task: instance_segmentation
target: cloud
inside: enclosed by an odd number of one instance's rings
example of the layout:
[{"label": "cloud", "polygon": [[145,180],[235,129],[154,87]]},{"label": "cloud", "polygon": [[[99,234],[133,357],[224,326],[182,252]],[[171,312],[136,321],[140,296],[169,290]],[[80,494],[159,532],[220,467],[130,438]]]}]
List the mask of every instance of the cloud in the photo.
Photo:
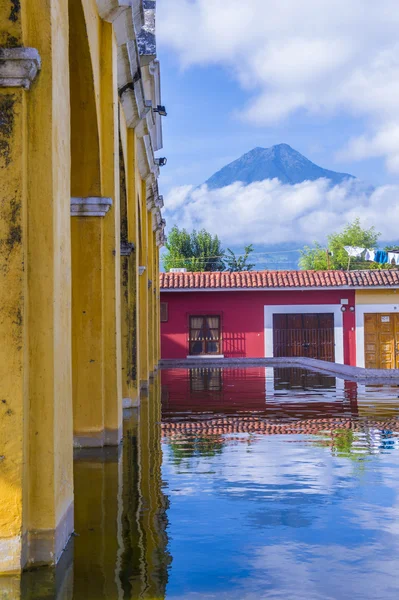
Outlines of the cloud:
[{"label": "cloud", "polygon": [[235,110],[240,118],[255,125],[269,125],[284,119],[300,110],[313,114],[333,114],[344,113],[363,118],[366,124],[362,138],[350,140],[344,150],[346,158],[356,160],[369,156],[385,157],[389,171],[399,174],[399,138],[393,132],[399,128],[399,113],[397,102],[399,95],[399,46],[397,40],[399,17],[396,0],[336,0],[322,3],[318,0],[243,0],[230,0],[226,11],[226,0],[158,0],[158,30],[160,43],[176,52],[183,68],[199,65],[220,64],[234,73],[238,83],[251,94],[248,104]]},{"label": "cloud", "polygon": [[196,188],[185,186],[173,188],[165,198],[166,218],[169,227],[176,224],[189,230],[203,228],[218,234],[224,245],[234,245],[247,243],[264,244],[274,244],[292,242],[293,246],[299,243],[316,241],[323,242],[328,234],[340,229],[359,216],[363,227],[375,226],[385,241],[397,241],[399,228],[399,185],[389,185],[378,187],[374,191],[363,189],[359,183],[350,182],[331,187],[329,181],[325,179],[293,185],[282,184],[279,180],[273,179],[246,185],[240,182],[215,190],[209,190],[206,185]]}]

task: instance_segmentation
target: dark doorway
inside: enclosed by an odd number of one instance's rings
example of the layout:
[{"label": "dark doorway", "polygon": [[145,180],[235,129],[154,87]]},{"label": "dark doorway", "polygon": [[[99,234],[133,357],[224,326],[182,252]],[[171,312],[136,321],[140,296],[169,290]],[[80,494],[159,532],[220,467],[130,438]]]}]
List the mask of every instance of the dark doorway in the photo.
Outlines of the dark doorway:
[{"label": "dark doorway", "polygon": [[281,314],[273,315],[274,357],[308,357],[327,361],[334,362],[335,358],[334,325],[334,315],[329,313],[314,313],[310,314]]}]

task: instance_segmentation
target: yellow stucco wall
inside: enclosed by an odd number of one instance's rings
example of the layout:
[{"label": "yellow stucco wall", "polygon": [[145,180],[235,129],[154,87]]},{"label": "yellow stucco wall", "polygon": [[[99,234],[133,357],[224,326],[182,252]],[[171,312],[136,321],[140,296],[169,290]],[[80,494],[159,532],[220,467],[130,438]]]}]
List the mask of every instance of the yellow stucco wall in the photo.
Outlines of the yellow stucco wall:
[{"label": "yellow stucco wall", "polygon": [[24,321],[26,317],[24,308],[26,291],[25,278],[22,267],[25,253],[25,240],[23,236],[26,207],[26,189],[23,183],[25,171],[25,154],[24,149],[26,142],[25,97],[22,91],[0,90],[0,109],[2,117],[0,124],[0,167],[1,171],[0,184],[0,238],[2,242],[0,249],[0,337],[2,341],[0,345],[0,378],[1,384],[0,407],[0,553],[1,549],[1,539],[15,539],[13,551],[10,547],[8,560],[2,559],[5,567],[18,564],[18,555],[23,527],[23,513],[22,500],[24,469],[24,439],[25,433],[23,416],[25,411],[26,383],[23,367],[25,357],[23,347],[25,332]]},{"label": "yellow stucco wall", "polygon": [[[146,382],[159,361],[159,318],[158,249],[147,204],[146,183],[139,174],[137,133],[127,126],[118,94],[116,40],[113,25],[99,18],[96,0],[49,0],[42,2],[0,0],[0,47],[27,46],[38,50],[43,66],[29,90],[0,87],[0,331],[0,524],[0,572],[19,571],[39,548],[43,562],[56,562],[63,547],[56,539],[63,535],[66,542],[73,529],[73,436],[87,445],[118,444],[121,438],[122,402],[125,392],[133,401],[139,393],[140,382]],[[128,241],[135,244],[135,250],[128,259],[127,299],[122,311],[120,189],[119,143],[121,142],[125,166],[128,230]],[[71,217],[71,196],[81,198],[90,196],[110,198],[113,204],[105,216]],[[139,265],[147,268],[139,278]],[[123,372],[130,374],[123,382]]]},{"label": "yellow stucco wall", "polygon": [[356,304],[394,304],[399,303],[399,290],[391,290],[386,290],[356,290]]},{"label": "yellow stucco wall", "polygon": [[27,150],[28,172],[28,278],[29,392],[29,505],[28,526],[30,530],[54,530],[66,514],[73,501],[71,385],[71,312],[70,183],[70,122],[68,59],[68,15],[66,3],[50,0],[47,4],[25,3],[27,30],[25,44],[38,49],[43,59],[41,72],[28,94],[28,141]]}]

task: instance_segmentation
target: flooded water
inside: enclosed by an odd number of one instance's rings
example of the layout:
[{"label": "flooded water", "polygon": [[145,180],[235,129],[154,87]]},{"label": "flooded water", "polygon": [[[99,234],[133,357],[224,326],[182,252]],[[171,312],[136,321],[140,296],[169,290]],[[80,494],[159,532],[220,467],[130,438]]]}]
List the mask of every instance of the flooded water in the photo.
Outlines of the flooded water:
[{"label": "flooded water", "polygon": [[365,386],[295,369],[258,369],[204,369],[163,371],[152,387],[149,398],[142,401],[141,409],[126,415],[123,446],[119,450],[79,451],[75,461],[76,534],[57,569],[25,573],[21,581],[0,578],[0,598],[97,600],[142,599],[217,599],[378,600],[398,599],[399,592],[399,387]]}]

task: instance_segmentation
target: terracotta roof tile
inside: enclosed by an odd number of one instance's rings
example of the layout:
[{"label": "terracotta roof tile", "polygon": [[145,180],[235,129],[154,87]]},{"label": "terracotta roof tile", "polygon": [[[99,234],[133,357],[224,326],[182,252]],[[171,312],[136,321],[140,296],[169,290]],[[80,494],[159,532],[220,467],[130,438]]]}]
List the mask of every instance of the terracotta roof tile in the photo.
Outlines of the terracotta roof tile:
[{"label": "terracotta roof tile", "polygon": [[399,287],[399,270],[394,269],[390,270],[340,271],[257,271],[234,273],[225,272],[177,273],[160,273],[160,286],[162,290],[205,289],[270,289],[306,287],[310,288],[331,287],[369,287]]}]

